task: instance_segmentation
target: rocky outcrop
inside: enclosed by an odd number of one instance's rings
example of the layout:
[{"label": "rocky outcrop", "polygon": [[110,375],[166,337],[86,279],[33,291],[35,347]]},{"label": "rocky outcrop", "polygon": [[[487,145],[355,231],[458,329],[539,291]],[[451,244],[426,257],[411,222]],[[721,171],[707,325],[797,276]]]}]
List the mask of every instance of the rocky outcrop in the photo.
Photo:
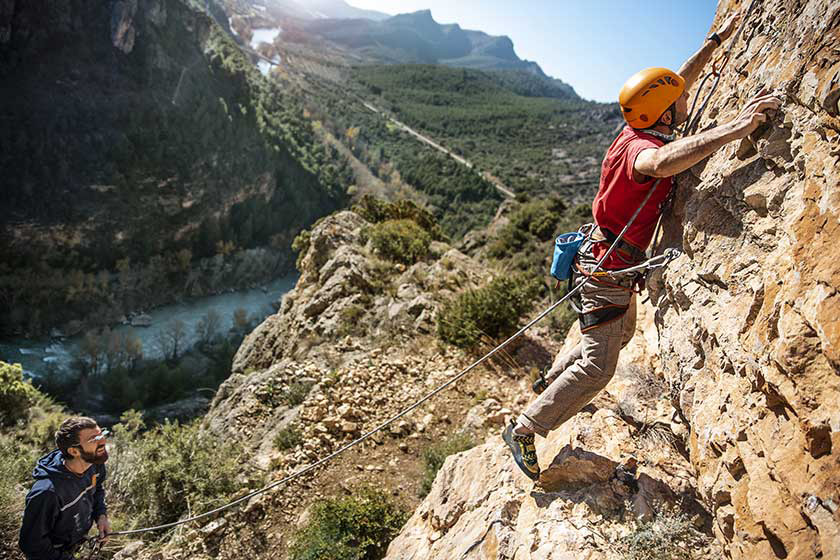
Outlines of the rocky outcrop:
[{"label": "rocky outcrop", "polygon": [[485,276],[477,263],[457,250],[439,242],[432,242],[433,259],[408,266],[379,259],[362,242],[363,229],[371,225],[355,212],[343,211],[330,216],[317,223],[309,233],[308,248],[300,260],[301,275],[295,288],[284,296],[279,312],[268,319],[245,338],[234,360],[233,372],[241,372],[249,368],[262,369],[285,357],[304,358],[312,348],[319,345],[316,352],[334,355],[337,360],[340,354],[326,342],[350,335],[354,337],[391,337],[406,333],[428,333],[434,330],[433,316],[439,305],[457,291],[478,285]]},{"label": "rocky outcrop", "polygon": [[[739,108],[762,84],[784,98],[782,109],[750,138],[728,146],[680,177],[673,215],[665,222],[666,245],[681,247],[685,254],[662,275],[654,289],[663,368],[673,388],[674,405],[690,427],[688,443],[700,493],[715,513],[714,530],[730,558],[836,558],[840,556],[840,326],[836,309],[840,299],[840,262],[837,258],[840,206],[840,121],[836,113],[837,74],[840,69],[840,8],[835,1],[813,0],[796,4],[774,0],[758,2],[701,125],[710,126],[732,119]],[[729,0],[720,4],[717,21],[740,5]]]},{"label": "rocky outcrop", "polygon": [[[233,361],[233,374],[220,388],[205,422],[213,431],[237,437],[246,432],[253,447],[256,462],[264,467],[278,460],[288,469],[311,462],[399,410],[428,390],[429,386],[453,374],[449,361],[434,351],[412,352],[400,348],[418,344],[414,339],[433,331],[436,309],[456,291],[477,286],[485,277],[477,263],[444,243],[433,243],[431,258],[408,266],[380,259],[364,241],[364,230],[372,225],[354,211],[341,211],[319,221],[306,235],[309,240],[298,261],[301,274],[294,289],[284,295],[279,312],[262,322],[242,343]],[[296,421],[304,443],[285,454],[274,448],[275,436]],[[422,431],[429,422],[412,420],[411,429]]]},{"label": "rocky outcrop", "polygon": [[[672,515],[683,532],[657,543],[663,555],[690,544],[680,540],[689,537],[694,558],[716,558],[710,537],[702,535],[709,530],[709,516],[694,498],[692,465],[681,455],[676,432],[683,430],[678,421],[672,423],[667,388],[655,370],[655,339],[644,336],[652,330],[652,311],[643,307],[638,333],[621,357],[617,375],[606,391],[580,414],[544,439],[538,438],[537,449],[543,470],[539,484],[533,484],[514,466],[507,449],[495,432],[484,445],[447,458],[429,494],[388,549],[387,560],[449,559],[454,558],[517,559],[592,559],[619,558],[623,553],[647,551],[633,547],[633,536],[651,528],[655,514]],[[577,343],[578,336],[572,335],[566,343],[566,349]]]}]

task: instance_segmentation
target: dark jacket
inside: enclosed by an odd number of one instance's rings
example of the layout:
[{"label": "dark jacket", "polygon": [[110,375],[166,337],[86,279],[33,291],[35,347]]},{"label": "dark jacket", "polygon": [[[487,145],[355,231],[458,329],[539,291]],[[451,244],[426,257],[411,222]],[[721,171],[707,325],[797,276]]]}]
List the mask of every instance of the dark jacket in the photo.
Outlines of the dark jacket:
[{"label": "dark jacket", "polygon": [[96,519],[106,513],[105,494],[103,486],[106,474],[104,465],[93,465],[82,475],[76,475],[65,468],[60,450],[55,450],[39,459],[32,474],[36,481],[27,495],[19,542],[21,549],[29,560],[63,560],[70,557],[69,551],[84,539]]}]

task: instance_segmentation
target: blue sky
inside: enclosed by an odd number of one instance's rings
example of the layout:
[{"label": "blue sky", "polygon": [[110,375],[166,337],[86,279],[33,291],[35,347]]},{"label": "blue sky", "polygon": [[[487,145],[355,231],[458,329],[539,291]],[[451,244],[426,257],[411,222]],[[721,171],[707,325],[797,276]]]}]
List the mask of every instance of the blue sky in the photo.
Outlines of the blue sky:
[{"label": "blue sky", "polygon": [[675,70],[701,45],[708,34],[717,6],[713,0],[593,0],[583,1],[553,0],[347,0],[353,6],[396,14],[431,8],[434,19],[440,23],[459,23],[463,28],[480,30],[493,35],[508,35],[513,41],[518,57],[536,61],[546,73],[571,84],[582,97],[599,101],[616,101],[619,89],[627,78],[640,69],[651,66],[665,66]]}]

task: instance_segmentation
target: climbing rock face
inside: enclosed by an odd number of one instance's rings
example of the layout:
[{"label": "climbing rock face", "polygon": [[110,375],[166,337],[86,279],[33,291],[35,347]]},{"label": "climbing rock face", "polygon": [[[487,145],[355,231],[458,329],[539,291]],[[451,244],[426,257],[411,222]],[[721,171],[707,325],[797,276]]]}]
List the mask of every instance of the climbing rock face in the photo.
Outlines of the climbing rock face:
[{"label": "climbing rock face", "polygon": [[[776,92],[784,101],[780,111],[746,140],[732,143],[680,177],[673,213],[665,223],[665,245],[680,247],[685,254],[655,281],[652,292],[656,305],[662,367],[671,384],[674,404],[689,427],[688,446],[700,493],[714,514],[714,531],[730,558],[840,558],[840,314],[840,261],[837,247],[840,204],[840,127],[836,104],[840,91],[840,4],[827,0],[797,2],[772,0],[757,2],[701,124],[701,129],[732,120],[748,99],[763,86]],[[715,26],[732,10],[745,9],[747,2],[724,1],[720,3]]]},{"label": "climbing rock face", "polygon": [[[447,458],[428,495],[388,549],[387,560],[439,560],[459,558],[536,560],[620,558],[622,554],[651,552],[641,544],[644,524],[672,508],[682,509],[681,535],[694,535],[692,542],[680,541],[678,534],[657,544],[662,555],[677,551],[677,546],[690,547],[695,558],[720,558],[711,538],[701,534],[709,531],[711,519],[694,499],[691,465],[680,453],[668,397],[668,389],[654,369],[655,340],[644,335],[653,331],[653,312],[642,305],[638,332],[620,359],[617,375],[608,387],[588,408],[545,438],[537,438],[536,446],[543,474],[536,485],[518,470],[500,436],[494,434],[484,445]],[[565,348],[573,347],[579,336],[570,336]]]}]

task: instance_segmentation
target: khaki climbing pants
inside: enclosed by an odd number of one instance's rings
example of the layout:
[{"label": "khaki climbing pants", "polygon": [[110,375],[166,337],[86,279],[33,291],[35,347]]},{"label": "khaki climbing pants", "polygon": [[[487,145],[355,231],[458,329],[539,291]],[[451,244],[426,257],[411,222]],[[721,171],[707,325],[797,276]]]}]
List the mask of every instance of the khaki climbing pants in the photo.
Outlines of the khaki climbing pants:
[{"label": "khaki climbing pants", "polygon": [[[540,395],[518,418],[518,422],[544,437],[576,414],[594,398],[608,383],[614,375],[620,351],[631,339],[635,330],[636,318],[636,299],[632,289],[636,277],[635,273],[620,273],[594,277],[603,282],[590,281],[580,292],[580,322],[582,335],[579,343],[568,352],[558,354],[545,377],[548,386]],[[579,266],[588,273],[592,271],[597,263],[587,247],[579,257]],[[586,278],[581,274],[575,274],[574,281],[577,286]],[[618,287],[606,285],[605,281]]]}]

